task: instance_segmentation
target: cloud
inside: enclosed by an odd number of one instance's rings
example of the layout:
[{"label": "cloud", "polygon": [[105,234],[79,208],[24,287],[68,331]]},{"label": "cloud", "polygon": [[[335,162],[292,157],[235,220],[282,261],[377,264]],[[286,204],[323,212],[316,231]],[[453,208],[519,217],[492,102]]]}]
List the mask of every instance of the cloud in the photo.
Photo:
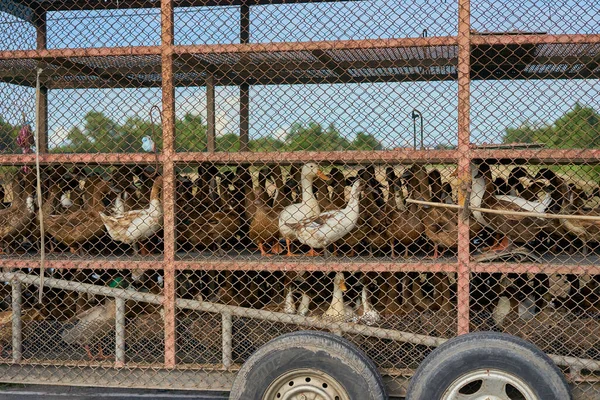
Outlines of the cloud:
[{"label": "cloud", "polygon": [[288,133],[287,130],[288,129],[282,128],[281,127],[276,129],[271,133],[271,136],[275,139],[282,141],[285,141]]},{"label": "cloud", "polygon": [[[216,90],[215,97],[215,130],[217,136],[222,136],[228,133],[237,133],[239,126],[239,95],[228,90]],[[201,115],[205,121],[207,113],[206,92],[203,90],[196,90],[177,97],[176,118],[183,118],[185,114]]]},{"label": "cloud", "polygon": [[48,148],[52,149],[68,145],[70,142],[68,138],[69,130],[63,126],[58,126],[50,131],[48,139]]}]

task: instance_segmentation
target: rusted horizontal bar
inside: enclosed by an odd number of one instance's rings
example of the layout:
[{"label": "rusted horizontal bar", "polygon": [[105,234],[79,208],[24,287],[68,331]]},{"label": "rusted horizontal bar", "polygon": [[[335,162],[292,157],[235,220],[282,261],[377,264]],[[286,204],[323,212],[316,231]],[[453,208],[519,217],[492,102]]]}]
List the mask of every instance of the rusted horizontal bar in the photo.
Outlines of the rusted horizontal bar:
[{"label": "rusted horizontal bar", "polygon": [[410,164],[414,162],[447,163],[454,163],[460,154],[455,150],[423,150],[400,149],[396,150],[374,151],[352,151],[308,152],[303,151],[293,152],[246,152],[230,153],[226,152],[208,153],[176,153],[172,160],[179,163],[190,162],[240,163],[294,163],[310,161],[366,163],[381,162]]},{"label": "rusted horizontal bar", "polygon": [[[40,154],[40,164],[65,163],[80,163],[103,164],[135,163],[136,164],[155,164],[157,159],[155,154],[137,153],[53,153]],[[35,154],[2,154],[0,157],[0,165],[10,165],[35,164]],[[162,162],[162,155],[158,154],[158,163]]]},{"label": "rusted horizontal bar", "polygon": [[438,260],[434,262],[425,262],[412,259],[399,259],[395,261],[354,261],[350,259],[328,258],[316,258],[310,262],[278,260],[266,259],[255,261],[236,260],[194,261],[176,261],[175,265],[178,270],[248,270],[275,271],[352,271],[387,272],[391,271],[404,272],[456,272],[457,264],[449,260],[445,262]]},{"label": "rusted horizontal bar", "polygon": [[[451,81],[456,80],[456,74],[400,74],[380,75],[356,76],[349,80],[341,80],[345,77],[331,76],[318,77],[307,75],[299,75],[289,72],[281,72],[274,76],[263,76],[259,78],[244,78],[240,76],[223,77],[216,83],[220,86],[237,86],[241,84],[264,85],[317,84],[362,83],[401,82],[434,81]],[[161,87],[161,80],[140,80],[139,83],[115,81],[91,80],[74,81],[70,80],[58,80],[48,84],[49,89],[72,89],[105,88],[146,88]],[[174,81],[174,87],[197,87],[206,85],[206,78],[186,79],[177,77]],[[22,85],[29,86],[25,80]]]},{"label": "rusted horizontal bar", "polygon": [[[157,8],[160,6],[160,2],[153,0],[137,0],[129,1],[115,0],[93,1],[59,0],[46,1],[46,0],[39,3],[38,9],[49,11],[74,10],[124,9]],[[330,2],[339,0],[173,0],[174,7],[191,7],[214,6],[238,6],[242,4],[254,5],[271,4],[291,4],[307,2]],[[17,0],[18,2],[25,3],[25,0]],[[349,0],[353,2],[358,0]]]},{"label": "rusted horizontal bar", "polygon": [[[48,260],[44,261],[45,269],[122,269],[143,270],[158,269],[162,269],[164,265],[164,261],[155,260],[149,261],[129,260],[125,257],[119,260],[115,257],[108,259],[103,259],[99,258],[92,259]],[[0,259],[0,267],[9,268],[27,269],[29,268],[34,269],[39,268],[40,264],[39,259]]]},{"label": "rusted horizontal bar", "polygon": [[[491,159],[513,161],[517,162],[538,163],[570,163],[596,163],[600,162],[600,149],[514,149],[479,149],[474,147],[471,152],[473,159]],[[477,99],[473,99],[473,103],[477,103]]]},{"label": "rusted horizontal bar", "polygon": [[499,263],[482,263],[470,262],[470,268],[473,273],[506,273],[561,274],[569,274],[578,275],[589,274],[596,275],[600,274],[600,265],[560,263],[555,263],[549,261],[543,264],[515,262]]},{"label": "rusted horizontal bar", "polygon": [[[434,347],[443,344],[447,339],[407,332],[375,327],[352,323],[335,323],[316,317],[308,317],[258,309],[254,309],[204,301],[175,298],[176,308],[223,314],[229,314],[233,316],[298,325],[362,335]],[[47,278],[44,282],[44,286],[60,289],[87,293],[96,295],[107,296],[159,305],[163,304],[164,296],[124,289],[120,289],[59,279]],[[0,280],[9,281],[17,280],[25,284],[39,285],[39,280],[37,276],[20,273],[0,273]]]},{"label": "rusted horizontal bar", "polygon": [[[370,151],[293,152],[258,152],[176,153],[173,157],[173,161],[180,163],[199,162],[232,163],[293,163],[311,161],[352,162],[357,163],[385,162],[410,164],[414,162],[441,163],[455,163],[459,156],[457,150],[415,150],[402,148],[394,150]],[[473,148],[472,153],[474,159],[485,159],[500,160],[513,163],[553,164],[576,163],[600,163],[600,149],[543,149],[533,150],[529,149],[517,150],[498,149],[492,150]],[[152,164],[157,162],[155,154],[137,153],[53,153],[40,155],[41,164],[58,163],[84,163],[107,164],[129,163]],[[0,165],[10,165],[31,164],[35,163],[35,154],[1,154],[0,159]],[[164,161],[159,153],[159,162]]]},{"label": "rusted horizontal bar", "polygon": [[28,50],[12,50],[0,51],[0,59],[9,60],[22,59],[45,60],[51,61],[53,59],[67,57],[88,57],[111,56],[117,57],[124,56],[161,55],[161,50],[160,46],[137,46],[135,47],[108,47],[86,48],[62,49]]},{"label": "rusted horizontal bar", "polygon": [[174,54],[201,54],[240,53],[265,53],[299,51],[326,51],[340,49],[346,50],[357,49],[383,49],[388,48],[411,47],[454,46],[458,43],[456,36],[440,36],[438,37],[428,37],[381,39],[346,40],[324,41],[296,42],[261,43],[239,44],[190,45],[180,45],[174,46],[173,50]]},{"label": "rusted horizontal bar", "polygon": [[[456,263],[450,261],[424,262],[414,259],[408,259],[367,261],[333,258],[321,258],[313,259],[309,262],[303,261],[291,261],[283,259],[279,260],[267,259],[255,260],[237,260],[233,259],[225,260],[195,260],[175,261],[175,267],[179,270],[193,269],[198,270],[225,270],[304,271],[369,271],[376,272],[397,271],[420,272],[456,272]],[[151,260],[145,261],[129,260],[125,257],[119,260],[115,257],[104,259],[99,257],[95,259],[45,260],[45,269],[116,269],[149,270],[163,269],[165,264],[162,260]],[[0,259],[0,267],[24,269],[31,268],[39,268],[39,259]]]},{"label": "rusted horizontal bar", "polygon": [[25,360],[17,364],[8,364],[3,361],[0,365],[0,378],[2,382],[38,384],[42,382],[47,385],[63,385],[87,387],[91,386],[102,387],[156,389],[164,389],[167,381],[169,390],[230,390],[235,376],[235,372],[225,371],[216,364],[187,369],[184,364],[178,364],[176,369],[167,369],[161,364],[141,364],[135,363],[130,367],[128,362],[127,368],[115,369],[112,362],[89,361],[76,363],[54,360],[43,362],[36,360],[32,362]]},{"label": "rusted horizontal bar", "polygon": [[492,35],[494,34],[479,35],[476,33],[471,34],[471,43],[474,45],[499,45],[522,44],[561,44],[600,43],[600,34],[522,34],[508,35],[504,34]]}]

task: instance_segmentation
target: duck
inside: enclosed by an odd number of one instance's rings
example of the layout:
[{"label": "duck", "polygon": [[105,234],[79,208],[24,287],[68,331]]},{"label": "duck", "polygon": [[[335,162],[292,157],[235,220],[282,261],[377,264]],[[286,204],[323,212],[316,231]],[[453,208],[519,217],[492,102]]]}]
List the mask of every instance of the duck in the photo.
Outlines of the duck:
[{"label": "duck", "polygon": [[[483,225],[502,235],[503,239],[501,243],[491,248],[490,250],[503,251],[512,249],[514,242],[526,243],[536,238],[537,234],[552,224],[551,220],[533,217],[524,217],[519,215],[482,213],[474,211],[475,218]],[[473,191],[482,192],[480,197],[471,206],[504,211],[530,212],[543,213],[547,212],[552,205],[553,199],[549,193],[542,201],[529,201],[517,196],[507,195],[495,195],[489,165],[484,163],[478,166],[473,179]]]},{"label": "duck", "polygon": [[[76,344],[84,345],[89,360],[107,359],[108,357],[103,354],[103,350],[100,341],[115,328],[116,320],[116,301],[113,299],[106,299],[104,303],[91,308],[84,311],[75,316],[76,324],[70,328],[64,330],[61,335],[61,339],[66,343],[71,345]],[[90,349],[90,345],[98,344],[98,354],[94,355]]]},{"label": "duck", "polygon": [[[163,211],[161,201],[161,193],[163,181],[162,176],[158,176],[155,180],[151,190],[150,201],[148,207],[138,210],[132,210],[111,216],[107,215],[102,212],[98,213],[111,238],[116,241],[135,245],[141,241],[150,237],[161,229],[163,222]],[[141,250],[144,255],[146,250]]]},{"label": "duck", "polygon": [[573,209],[579,210],[584,209],[586,202],[593,197],[589,195],[583,190],[573,183],[567,183],[567,190],[568,202],[569,206]]},{"label": "duck", "polygon": [[360,212],[360,196],[362,188],[364,184],[360,178],[353,183],[348,204],[344,209],[335,211],[328,211],[321,213],[318,217],[301,221],[292,227],[294,229],[296,238],[302,243],[316,249],[320,249],[324,248],[347,235],[355,228],[359,218]]},{"label": "duck", "polygon": [[[304,220],[314,218],[320,215],[320,209],[319,204],[313,193],[312,183],[315,177],[325,180],[330,179],[318,167],[316,163],[306,163],[301,170],[301,177],[302,199],[300,203],[291,204],[283,209],[279,216],[279,229],[282,237],[286,240],[287,256],[296,256],[291,250],[291,241],[296,239],[296,229],[299,223]],[[309,255],[315,255],[313,250]]]},{"label": "duck", "polygon": [[194,213],[188,220],[188,222],[182,232],[182,236],[193,246],[204,246],[206,249],[212,247],[217,254],[223,255],[224,251],[222,245],[235,235],[239,230],[241,221],[240,217],[234,208],[227,201],[222,203],[222,199],[213,197],[210,199],[214,199],[212,204],[206,204],[205,210],[198,214]]},{"label": "duck", "polygon": [[[396,258],[395,249],[396,243],[400,243],[405,248],[404,257],[408,257],[409,247],[418,240],[424,234],[423,215],[421,208],[417,204],[411,203],[402,210],[400,210],[396,207],[391,206],[388,215],[387,236],[390,240],[392,258]],[[415,165],[405,172],[402,177],[406,181],[406,185],[408,189],[408,196],[413,198],[418,197],[419,183],[416,172],[419,167]],[[389,198],[395,199],[397,191],[401,193],[402,189],[399,185],[399,180],[390,172],[388,177],[389,187]]]},{"label": "duck", "polygon": [[134,183],[135,177],[135,171],[126,165],[123,165],[114,170],[111,177],[111,190],[117,196],[114,200],[114,208],[113,215],[116,216],[121,215],[130,210],[138,210],[147,205],[138,201],[137,192],[137,188]]},{"label": "duck", "polygon": [[69,246],[72,253],[77,253],[82,255],[82,244],[96,237],[99,237],[104,231],[105,227],[99,212],[105,211],[105,207],[103,201],[104,196],[109,193],[110,189],[109,183],[100,177],[91,177],[86,183],[86,192],[90,194],[89,200],[82,209],[57,215],[51,215],[42,213],[46,230],[46,232],[57,240]]},{"label": "duck", "polygon": [[370,326],[377,324],[381,321],[381,317],[378,311],[374,308],[369,299],[369,295],[368,288],[364,285],[361,294],[361,299],[360,306],[356,310],[352,322],[357,323],[361,323]]},{"label": "duck", "polygon": [[[0,359],[4,346],[12,343],[12,328],[13,310],[8,310],[6,311],[0,312]],[[30,322],[46,320],[46,316],[43,311],[36,308],[25,308],[21,310],[21,322],[25,325]]]},{"label": "duck", "polygon": [[287,314],[296,314],[297,310],[296,305],[294,298],[294,292],[291,286],[287,288],[286,293],[284,304],[284,312]]},{"label": "duck", "polygon": [[287,314],[305,316],[310,312],[311,298],[307,293],[303,292],[301,293],[299,306],[297,306],[297,301],[295,297],[296,292],[292,288],[290,284],[286,290],[286,294],[284,304],[284,312]]},{"label": "duck", "polygon": [[0,241],[3,245],[0,254],[5,254],[8,241],[15,235],[21,232],[30,225],[34,218],[35,214],[34,200],[33,196],[34,192],[34,175],[20,171],[12,182],[12,201],[10,207],[0,210]]},{"label": "duck", "polygon": [[[422,220],[426,237],[433,243],[434,251],[432,258],[436,259],[440,257],[439,247],[450,249],[456,247],[458,243],[458,217],[456,211],[443,208],[426,206],[422,208],[423,216]],[[415,182],[419,184],[418,189],[415,194],[425,201],[431,201],[431,198],[438,198],[442,195],[439,193],[430,193],[428,182],[429,176],[423,166],[417,165],[411,173],[414,174]]]},{"label": "duck", "polygon": [[334,167],[329,171],[330,180],[332,189],[331,196],[330,208],[324,210],[326,211],[342,209],[346,206],[345,191],[345,177],[342,171],[338,167]]},{"label": "duck", "polygon": [[354,311],[351,306],[347,305],[344,301],[344,293],[347,289],[343,272],[337,272],[334,278],[332,299],[329,308],[319,317],[322,319],[331,322],[351,322],[356,316]]},{"label": "duck", "polygon": [[271,206],[265,202],[261,194],[266,183],[268,171],[259,171],[259,192],[254,196],[254,206],[252,209],[251,220],[248,233],[249,238],[258,246],[262,256],[272,256],[264,248],[265,243],[274,241],[276,244],[272,250],[274,254],[282,251],[279,248],[279,216],[284,208],[283,197],[280,193],[281,186],[276,185],[282,184],[281,175],[281,168],[277,167],[273,173],[279,177],[275,177],[276,193]]},{"label": "duck", "polygon": [[368,245],[369,256],[372,255],[374,250],[380,250],[388,244],[388,239],[386,236],[386,227],[388,223],[386,212],[386,203],[384,199],[382,185],[377,179],[375,175],[375,166],[372,164],[358,171],[358,178],[363,180],[365,189],[361,201],[361,217],[368,228],[365,239]]},{"label": "duck", "polygon": [[[491,315],[496,327],[506,329],[508,321],[514,321],[515,317],[525,321],[530,321],[536,314],[536,310],[535,299],[532,294],[525,295],[523,294],[516,295],[516,289],[510,286],[503,295],[499,296],[494,307]],[[516,297],[522,298],[519,301]]]},{"label": "duck", "polygon": [[313,182],[313,191],[318,202],[321,211],[324,211],[333,209],[333,205],[331,201],[329,190],[329,186],[327,182],[320,179]]},{"label": "duck", "polygon": [[10,203],[7,203],[6,200],[6,194],[5,185],[3,179],[0,179],[0,209],[2,209],[6,208],[10,206]]},{"label": "duck", "polygon": [[[546,168],[539,171],[535,178],[541,178],[549,180],[550,184],[559,188],[558,192],[564,194],[565,196],[560,203],[560,207],[556,209],[551,210],[559,213],[585,216],[600,217],[600,209],[596,209],[586,210],[581,207],[573,205],[573,197],[572,188],[565,184],[563,179],[554,172]],[[589,247],[588,243],[593,241],[595,242],[600,240],[600,221],[579,219],[561,218],[558,221],[563,231],[576,237],[584,243],[581,250],[584,255],[587,255]]]},{"label": "duck", "polygon": [[[403,315],[412,311],[413,307],[411,303],[412,299],[410,289],[411,289],[409,273],[401,273],[402,279],[399,278],[400,273],[394,272],[383,272],[382,277],[384,282],[381,288],[382,294],[379,298],[379,302],[382,306],[382,316],[389,317],[396,315]],[[402,295],[398,289],[398,284],[402,284]],[[399,301],[402,299],[402,303]]]}]

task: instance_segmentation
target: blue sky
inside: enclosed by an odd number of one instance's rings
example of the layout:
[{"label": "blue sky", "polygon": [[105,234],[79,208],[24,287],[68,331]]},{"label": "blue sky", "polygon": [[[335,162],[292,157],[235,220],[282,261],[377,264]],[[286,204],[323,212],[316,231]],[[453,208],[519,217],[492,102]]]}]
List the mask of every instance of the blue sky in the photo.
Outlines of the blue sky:
[{"label": "blue sky", "polygon": [[[388,147],[409,145],[412,141],[412,121],[408,116],[415,107],[424,113],[426,144],[456,143],[456,82],[419,82],[352,85],[254,86],[251,92],[251,136],[282,135],[292,123],[314,121],[324,124],[334,123],[341,132],[351,138],[358,130],[372,133]],[[251,42],[262,42],[409,37],[419,36],[426,30],[428,36],[454,35],[456,31],[457,0],[374,1],[258,6],[252,8]],[[595,80],[581,81],[504,81],[472,83],[472,135],[475,142],[498,142],[506,126],[517,126],[526,121],[541,123],[555,119],[578,102],[600,109],[599,82]],[[474,0],[472,6],[472,28],[478,31],[507,31],[516,30],[555,33],[600,33],[600,1],[510,1]],[[154,45],[160,42],[160,16],[158,10],[120,10],[113,11],[53,13],[49,15],[48,42],[50,48],[143,45]],[[71,126],[81,124],[83,115],[90,110],[99,110],[120,121],[135,114],[146,118],[151,105],[160,103],[160,89],[128,89],[124,90],[55,90],[50,92],[50,139],[58,143]],[[238,7],[216,7],[212,8],[176,9],[176,43],[181,44],[238,43]],[[34,90],[10,87],[0,83],[0,115],[14,123],[24,111],[33,118]],[[0,14],[0,49],[25,49],[34,47],[34,31],[29,25],[6,14]],[[218,87],[217,92],[217,127],[220,133],[238,130],[238,92],[236,87]],[[179,88],[176,92],[178,115],[188,112],[205,114],[205,88]]]}]

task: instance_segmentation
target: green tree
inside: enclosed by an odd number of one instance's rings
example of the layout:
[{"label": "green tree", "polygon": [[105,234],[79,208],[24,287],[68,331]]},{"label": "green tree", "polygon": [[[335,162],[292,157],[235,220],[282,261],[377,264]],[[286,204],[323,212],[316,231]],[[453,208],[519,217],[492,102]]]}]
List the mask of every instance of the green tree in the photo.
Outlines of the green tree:
[{"label": "green tree", "polygon": [[507,128],[505,132],[504,143],[541,143],[550,148],[597,148],[600,144],[600,115],[593,108],[583,106],[577,103],[571,110],[553,122],[537,128],[528,123],[524,123],[523,125],[517,128]]},{"label": "green tree", "polygon": [[206,151],[207,141],[207,126],[200,115],[195,115],[187,112],[182,119],[177,119],[175,123],[176,141],[176,151],[197,152]]},{"label": "green tree", "polygon": [[373,135],[365,133],[360,130],[351,145],[351,150],[382,150],[383,146]]},{"label": "green tree", "polygon": [[142,145],[142,138],[145,136],[150,136],[155,143],[157,150],[162,149],[162,129],[159,124],[148,121],[136,116],[127,119],[123,125],[120,128],[121,135],[117,147],[120,151],[129,152],[143,152]]},{"label": "green tree", "polygon": [[239,135],[232,133],[228,133],[221,136],[216,137],[215,141],[215,145],[216,151],[223,152],[236,152],[240,150]]},{"label": "green tree", "polygon": [[20,151],[16,143],[16,138],[21,127],[19,126],[13,126],[9,123],[5,121],[1,116],[0,119],[0,152],[7,153],[14,153]]},{"label": "green tree", "polygon": [[270,136],[266,136],[268,137],[263,137],[252,140],[249,143],[250,150],[256,152],[281,151],[285,149],[285,143],[280,140],[274,138]]},{"label": "green tree", "polygon": [[339,134],[339,132],[332,123],[325,130],[319,123],[311,122],[306,126],[297,123],[292,125],[286,139],[286,150],[293,151],[307,150],[310,151],[326,151],[345,150],[350,147],[350,142]]}]

